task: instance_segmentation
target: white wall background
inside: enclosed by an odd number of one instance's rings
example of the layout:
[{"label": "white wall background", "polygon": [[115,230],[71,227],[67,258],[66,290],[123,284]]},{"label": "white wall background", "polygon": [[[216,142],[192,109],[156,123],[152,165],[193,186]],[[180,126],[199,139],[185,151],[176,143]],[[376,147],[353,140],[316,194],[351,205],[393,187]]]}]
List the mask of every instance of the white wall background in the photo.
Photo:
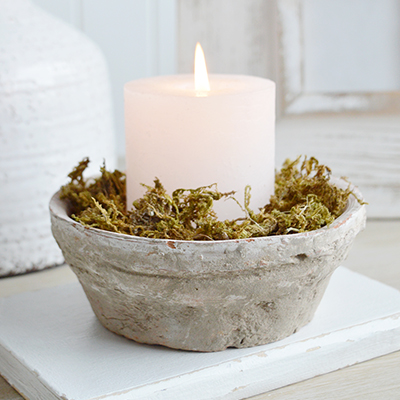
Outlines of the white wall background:
[{"label": "white wall background", "polygon": [[76,26],[98,43],[105,55],[109,66],[114,102],[118,156],[124,158],[123,84],[136,78],[192,71],[194,42],[200,41],[204,47],[210,72],[248,74],[271,78],[277,82],[278,95],[277,104],[280,118],[277,124],[277,166],[285,158],[305,154],[315,156],[332,168],[335,174],[347,176],[360,187],[370,204],[368,214],[377,217],[400,217],[400,0],[55,0],[32,0],[38,5]]},{"label": "white wall background", "polygon": [[124,151],[125,147],[123,105],[123,86],[125,82],[144,77],[173,74],[176,72],[176,33],[177,19],[176,0],[32,0],[36,5],[80,29],[97,43],[103,51],[108,64],[112,90],[115,120],[117,150],[120,161],[118,167],[123,168]]},{"label": "white wall background", "polygon": [[400,90],[400,0],[305,0],[302,18],[303,27],[304,59],[304,84],[306,92],[324,92],[335,93],[358,92],[384,92]]}]

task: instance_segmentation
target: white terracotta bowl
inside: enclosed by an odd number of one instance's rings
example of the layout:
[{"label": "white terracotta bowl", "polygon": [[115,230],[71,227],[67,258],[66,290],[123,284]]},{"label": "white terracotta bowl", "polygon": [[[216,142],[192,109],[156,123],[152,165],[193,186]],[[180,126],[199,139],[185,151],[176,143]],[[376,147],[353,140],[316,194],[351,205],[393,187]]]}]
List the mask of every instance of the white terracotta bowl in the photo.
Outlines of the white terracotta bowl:
[{"label": "white terracotta bowl", "polygon": [[[328,284],[331,275],[346,257],[355,237],[365,227],[366,215],[365,206],[360,205],[352,195],[349,199],[345,212],[328,227],[306,233],[237,240],[206,242],[142,238],[85,227],[68,216],[68,204],[60,200],[57,192],[50,201],[50,208],[53,234],[63,253],[66,261],[77,276],[98,319],[109,330],[141,343],[164,345],[172,348],[197,351],[218,351],[230,347],[249,347],[280,340],[292,334],[311,320]],[[344,181],[333,179],[337,185],[348,186]]]}]

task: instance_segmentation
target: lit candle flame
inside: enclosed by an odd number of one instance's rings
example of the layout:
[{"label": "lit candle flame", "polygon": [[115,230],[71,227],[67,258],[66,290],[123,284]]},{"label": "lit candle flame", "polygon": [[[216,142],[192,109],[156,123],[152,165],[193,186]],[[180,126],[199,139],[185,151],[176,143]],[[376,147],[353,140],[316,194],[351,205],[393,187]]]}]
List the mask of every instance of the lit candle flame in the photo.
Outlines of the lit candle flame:
[{"label": "lit candle flame", "polygon": [[196,44],[195,52],[194,75],[195,90],[198,92],[198,95],[205,96],[208,94],[204,93],[210,91],[210,87],[205,59],[204,53],[200,43]]}]

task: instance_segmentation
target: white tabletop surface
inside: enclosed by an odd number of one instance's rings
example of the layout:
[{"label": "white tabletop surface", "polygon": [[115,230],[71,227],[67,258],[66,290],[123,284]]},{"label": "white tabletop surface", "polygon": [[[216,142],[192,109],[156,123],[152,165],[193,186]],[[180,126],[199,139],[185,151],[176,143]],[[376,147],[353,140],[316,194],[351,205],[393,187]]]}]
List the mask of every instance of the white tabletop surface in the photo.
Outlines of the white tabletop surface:
[{"label": "white tabletop surface", "polygon": [[[301,400],[306,399],[368,399],[400,399],[400,351],[350,367],[253,397],[254,400],[269,399]],[[360,234],[347,260],[344,265],[348,268],[390,285],[400,290],[400,221],[368,221],[366,230]],[[61,284],[76,281],[75,277],[67,265],[43,271],[20,276],[0,279],[0,298],[26,291],[36,290]],[[0,400],[19,400],[23,398],[0,377]]]}]

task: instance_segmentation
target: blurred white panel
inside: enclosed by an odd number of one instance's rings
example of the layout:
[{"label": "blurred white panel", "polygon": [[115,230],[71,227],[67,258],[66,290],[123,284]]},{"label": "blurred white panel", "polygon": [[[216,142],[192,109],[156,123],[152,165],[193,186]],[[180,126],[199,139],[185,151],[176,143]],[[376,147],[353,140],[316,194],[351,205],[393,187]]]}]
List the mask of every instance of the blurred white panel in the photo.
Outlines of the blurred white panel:
[{"label": "blurred white panel", "polygon": [[274,1],[270,0],[179,0],[179,46],[178,55],[179,71],[186,73],[193,72],[194,49],[197,41],[201,43],[205,53],[209,73],[231,73],[253,75],[274,78],[275,61],[273,57],[274,40],[278,36],[274,30],[274,18],[275,12]]},{"label": "blurred white panel", "polygon": [[304,78],[304,91],[311,92],[335,93],[342,92],[382,92],[400,90],[400,0],[304,0],[303,5]]},{"label": "blurred white panel", "polygon": [[106,57],[108,64],[111,82],[115,116],[117,150],[120,157],[124,151],[124,131],[123,86],[125,82],[148,75],[147,63],[146,20],[146,1],[138,0],[119,0],[115,1],[103,0],[83,0],[83,28],[85,33],[98,43]]},{"label": "blurred white panel", "polygon": [[158,62],[158,73],[162,75],[176,74],[177,70],[177,4],[176,0],[158,0],[158,55],[159,53]]},{"label": "blurred white panel", "polygon": [[44,10],[61,19],[71,24],[80,29],[82,29],[82,0],[33,0],[33,3],[40,7]]},{"label": "blurred white panel", "polygon": [[146,26],[147,72],[147,76],[175,74],[176,70],[176,23],[177,21],[176,0],[146,0]]},{"label": "blurred white panel", "polygon": [[[82,30],[83,30],[83,0],[69,0],[70,6],[70,22],[76,27]],[[62,1],[66,1],[68,0],[64,0]]]},{"label": "blurred white panel", "polygon": [[146,56],[145,62],[146,68],[146,76],[158,75],[158,49],[159,45],[158,40],[158,0],[145,0],[144,2],[146,6],[145,17],[145,28]]},{"label": "blurred white panel", "polygon": [[83,31],[98,43],[107,59],[110,72],[116,121],[117,143],[118,156],[123,157],[125,148],[123,102],[123,87],[126,82],[139,78],[162,74],[175,74],[176,42],[175,26],[176,22],[175,11],[175,0],[117,0],[113,1],[105,0],[82,0],[83,22]]},{"label": "blurred white panel", "polygon": [[76,0],[33,0],[33,3],[40,7],[44,10],[61,19],[66,22],[71,23],[71,2]]}]

